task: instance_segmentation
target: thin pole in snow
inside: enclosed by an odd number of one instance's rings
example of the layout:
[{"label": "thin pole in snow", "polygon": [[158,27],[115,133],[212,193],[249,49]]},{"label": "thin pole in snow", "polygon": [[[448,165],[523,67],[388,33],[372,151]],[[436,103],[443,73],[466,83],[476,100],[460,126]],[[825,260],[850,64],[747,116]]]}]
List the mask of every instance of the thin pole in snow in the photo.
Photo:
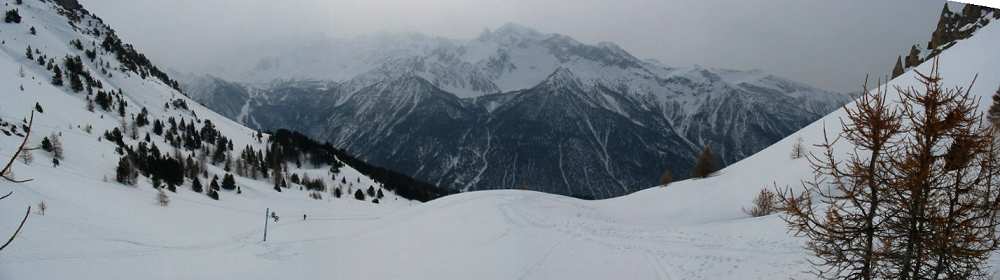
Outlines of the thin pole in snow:
[{"label": "thin pole in snow", "polygon": [[267,239],[267,230],[268,222],[269,208],[266,208],[265,217],[265,223],[263,240],[265,243]]}]

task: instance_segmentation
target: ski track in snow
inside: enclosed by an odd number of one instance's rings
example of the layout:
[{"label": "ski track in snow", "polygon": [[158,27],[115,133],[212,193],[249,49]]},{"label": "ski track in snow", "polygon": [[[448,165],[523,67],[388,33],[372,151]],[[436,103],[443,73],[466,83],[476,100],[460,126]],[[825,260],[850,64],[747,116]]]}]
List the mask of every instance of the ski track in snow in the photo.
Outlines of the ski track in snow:
[{"label": "ski track in snow", "polygon": [[[734,246],[729,239],[708,234],[691,234],[673,229],[645,229],[635,225],[614,223],[611,218],[597,219],[589,219],[585,217],[563,217],[551,219],[537,213],[544,213],[543,209],[524,209],[534,207],[544,208],[553,201],[545,200],[536,200],[529,196],[511,197],[499,207],[505,219],[511,224],[521,226],[523,230],[541,230],[553,232],[566,237],[591,244],[598,244],[608,249],[625,253],[639,253],[650,263],[648,269],[654,272],[658,279],[712,279],[699,276],[709,269],[724,267],[735,269],[750,262],[754,258],[764,254],[784,253],[794,255],[800,254],[800,245],[795,242],[787,243],[763,241],[754,242],[745,247]],[[579,208],[572,212],[583,213],[589,216],[594,209]],[[739,254],[729,257],[715,257],[715,253],[722,254],[735,252]],[[693,256],[694,262],[686,261],[690,252],[700,252]],[[544,253],[549,256],[558,247],[555,245]],[[679,263],[686,263],[683,267],[678,267]]]}]

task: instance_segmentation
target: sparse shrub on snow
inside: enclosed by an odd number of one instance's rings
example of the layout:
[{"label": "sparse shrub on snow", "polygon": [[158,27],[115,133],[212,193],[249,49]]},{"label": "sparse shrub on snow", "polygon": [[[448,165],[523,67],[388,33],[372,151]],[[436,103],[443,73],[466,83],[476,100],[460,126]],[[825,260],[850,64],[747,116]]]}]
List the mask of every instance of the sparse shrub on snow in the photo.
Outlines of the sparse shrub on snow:
[{"label": "sparse shrub on snow", "polygon": [[44,201],[40,201],[37,206],[39,211],[39,215],[40,215],[44,216],[47,209],[47,205]]},{"label": "sparse shrub on snow", "polygon": [[34,158],[32,153],[31,150],[25,149],[19,153],[19,155],[22,161],[25,165],[30,165],[33,161]]},{"label": "sparse shrub on snow", "polygon": [[791,158],[794,159],[799,159],[804,157],[805,155],[805,149],[802,142],[803,142],[802,138],[798,138],[794,144],[793,145],[791,154]]},{"label": "sparse shrub on snow", "polygon": [[64,158],[64,154],[63,145],[59,135],[54,133],[49,136],[50,148],[50,152],[52,153],[52,157],[57,160],[61,160]]},{"label": "sparse shrub on snow", "polygon": [[761,217],[776,213],[779,207],[777,207],[778,201],[776,193],[764,187],[754,198],[750,209],[744,208],[744,212],[753,217]]},{"label": "sparse shrub on snow", "polygon": [[698,178],[705,178],[709,176],[715,172],[718,168],[718,164],[715,158],[715,156],[710,147],[706,144],[696,160],[691,173],[691,177]]},{"label": "sparse shrub on snow", "polygon": [[169,205],[170,200],[166,193],[163,189],[159,189],[156,196],[157,201],[160,206],[165,207]]},{"label": "sparse shrub on snow", "polygon": [[661,175],[659,179],[659,181],[660,185],[665,187],[671,183],[672,183],[673,177],[672,173],[670,169],[666,169]]}]

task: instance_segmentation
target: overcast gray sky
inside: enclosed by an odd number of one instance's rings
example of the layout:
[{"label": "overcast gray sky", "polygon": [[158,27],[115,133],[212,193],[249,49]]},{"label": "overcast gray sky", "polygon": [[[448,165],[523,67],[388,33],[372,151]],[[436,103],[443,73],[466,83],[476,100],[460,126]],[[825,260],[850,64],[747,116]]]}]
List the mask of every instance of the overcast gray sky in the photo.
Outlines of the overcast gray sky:
[{"label": "overcast gray sky", "polygon": [[87,8],[98,15],[160,64],[186,71],[203,68],[221,53],[247,53],[250,60],[255,46],[277,42],[308,42],[319,36],[343,37],[376,32],[416,32],[460,39],[473,38],[486,28],[495,28],[507,22],[514,22],[549,33],[562,33],[587,43],[611,40],[640,58],[654,58],[672,66],[700,65],[742,69],[761,69],[828,89],[843,91],[858,90],[866,72],[882,75],[890,70],[896,56],[908,50],[908,45],[928,40],[944,1],[938,0],[547,0],[170,0],[80,0]]}]

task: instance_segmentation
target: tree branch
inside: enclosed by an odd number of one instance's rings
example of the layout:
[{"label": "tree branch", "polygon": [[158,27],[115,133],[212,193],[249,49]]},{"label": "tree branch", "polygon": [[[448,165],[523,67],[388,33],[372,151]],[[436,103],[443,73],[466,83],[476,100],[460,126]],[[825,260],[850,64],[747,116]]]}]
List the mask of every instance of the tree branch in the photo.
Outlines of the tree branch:
[{"label": "tree branch", "polygon": [[28,129],[25,130],[25,135],[22,142],[6,164],[0,171],[0,176],[9,181],[15,183],[21,183],[26,182],[31,180],[24,181],[20,181],[1,175],[7,173],[17,158],[18,154],[24,150],[29,140],[30,133],[32,129],[34,110],[32,110],[29,118],[28,125]]},{"label": "tree branch", "polygon": [[5,248],[14,240],[17,235],[21,230],[26,221],[31,210],[31,207],[29,206],[19,226],[13,234],[3,246],[0,246],[0,251],[1,251]]}]

